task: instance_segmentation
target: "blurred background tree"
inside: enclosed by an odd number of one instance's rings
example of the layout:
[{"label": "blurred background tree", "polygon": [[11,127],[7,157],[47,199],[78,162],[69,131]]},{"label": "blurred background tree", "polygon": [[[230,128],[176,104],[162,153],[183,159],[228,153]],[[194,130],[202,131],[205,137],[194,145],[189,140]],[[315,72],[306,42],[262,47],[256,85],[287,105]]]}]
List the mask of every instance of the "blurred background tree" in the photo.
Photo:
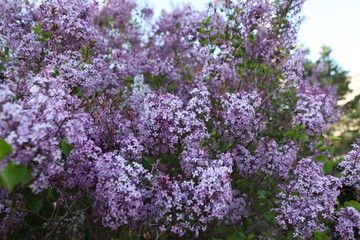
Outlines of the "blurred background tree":
[{"label": "blurred background tree", "polygon": [[[312,61],[307,58],[304,64],[305,70],[305,77],[310,77],[315,75],[317,77],[317,81],[322,85],[330,84],[337,86],[337,95],[339,96],[339,100],[345,98],[345,95],[351,92],[351,89],[349,88],[350,78],[348,71],[342,69],[342,68],[332,56],[331,57],[332,50],[330,46],[323,45],[320,53],[320,57],[316,61]],[[309,50],[305,50],[306,53],[309,54]],[[315,73],[318,69],[319,72]]]},{"label": "blurred background tree", "polygon": [[[340,144],[342,146],[338,149],[338,153],[341,154],[345,153],[351,149],[351,144],[355,142],[356,139],[360,139],[360,90],[357,88],[356,97],[352,100],[345,104],[345,114],[342,119],[335,128],[340,130],[340,135],[343,139]],[[359,76],[353,78],[353,81],[360,81]]]},{"label": "blurred background tree", "polygon": [[[360,89],[356,88],[354,89],[350,86],[355,86],[356,81],[360,81],[360,75],[349,77],[349,72],[343,69],[332,56],[332,48],[329,46],[323,45],[319,57],[315,62],[307,58],[304,63],[305,71],[305,77],[316,82],[321,85],[331,84],[336,90],[339,100],[339,106],[345,112],[340,122],[330,129],[331,135],[335,135],[341,137],[342,141],[338,142],[336,153],[337,155],[341,155],[347,152],[351,149],[351,144],[354,143],[357,138],[360,138]],[[309,56],[309,51],[307,48],[304,52]]]}]

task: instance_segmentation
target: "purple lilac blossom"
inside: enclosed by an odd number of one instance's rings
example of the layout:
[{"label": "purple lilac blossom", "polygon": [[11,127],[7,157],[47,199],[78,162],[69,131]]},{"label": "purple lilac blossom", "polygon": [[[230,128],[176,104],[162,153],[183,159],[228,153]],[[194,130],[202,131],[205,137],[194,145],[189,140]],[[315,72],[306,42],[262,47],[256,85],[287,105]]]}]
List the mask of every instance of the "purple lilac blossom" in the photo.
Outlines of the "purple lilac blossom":
[{"label": "purple lilac blossom", "polygon": [[[0,189],[0,220],[1,218],[0,225],[0,234],[2,235],[6,229],[6,225],[9,224],[9,228],[6,230],[9,230],[16,229],[21,223],[24,219],[27,214],[26,212],[17,211],[16,209],[12,210],[15,212],[11,213],[12,198],[10,196],[11,193],[4,189]],[[17,197],[17,203],[19,203],[23,198],[23,196],[19,194]],[[9,217],[12,216],[11,218]]]},{"label": "purple lilac blossom", "polygon": [[279,186],[283,191],[277,195],[279,207],[273,210],[278,213],[276,220],[283,229],[294,229],[294,236],[302,239],[306,239],[312,236],[312,231],[318,231],[320,232],[326,230],[326,226],[321,221],[321,219],[332,219],[332,215],[335,211],[334,207],[337,202],[337,197],[340,193],[341,182],[338,178],[324,174],[322,168],[322,163],[316,163],[310,158],[305,158],[300,160],[294,172],[295,179],[291,180],[288,184],[283,184]]},{"label": "purple lilac blossom", "polygon": [[337,238],[343,240],[353,240],[358,239],[359,236],[360,238],[360,212],[354,208],[352,207],[348,207],[341,209],[338,213],[339,216],[336,221],[337,223],[335,227]]},{"label": "purple lilac blossom", "polygon": [[360,187],[360,141],[358,138],[357,143],[352,144],[353,148],[349,153],[344,156],[344,161],[341,162],[338,166],[338,167],[342,169],[342,174],[341,178],[340,178],[343,184],[349,186],[355,186],[358,190]]},{"label": "purple lilac blossom", "polygon": [[256,108],[260,106],[261,100],[258,95],[254,92],[255,93],[226,93],[221,100],[221,103],[224,109],[223,115],[224,123],[229,128],[224,131],[224,134],[232,136],[235,138],[239,138],[242,141],[246,143],[252,141],[255,137],[257,133],[263,129],[263,119],[261,115],[256,112]]},{"label": "purple lilac blossom", "polygon": [[330,124],[334,124],[339,118],[341,112],[336,108],[337,100],[336,95],[330,93],[322,89],[317,86],[312,86],[308,84],[303,84],[299,89],[297,95],[299,99],[297,102],[295,111],[294,112],[293,123],[304,126],[308,135],[315,135],[323,133],[328,130]]}]

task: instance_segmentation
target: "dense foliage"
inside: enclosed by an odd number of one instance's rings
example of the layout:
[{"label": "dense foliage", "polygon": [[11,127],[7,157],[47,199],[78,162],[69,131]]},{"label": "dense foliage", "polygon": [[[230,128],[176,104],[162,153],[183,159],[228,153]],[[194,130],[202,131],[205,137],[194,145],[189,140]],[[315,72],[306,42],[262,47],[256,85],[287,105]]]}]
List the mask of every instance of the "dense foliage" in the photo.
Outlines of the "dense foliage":
[{"label": "dense foliage", "polygon": [[[339,100],[341,100],[343,114],[340,122],[330,128],[330,133],[338,135],[342,137],[342,141],[337,143],[336,146],[335,155],[341,155],[351,151],[351,145],[356,139],[360,138],[360,93],[349,88],[351,78],[347,71],[343,70],[336,61],[332,58],[332,50],[329,46],[323,45],[320,53],[320,57],[315,61],[311,61],[310,59],[306,59],[304,63],[305,73],[305,77],[309,79],[314,78],[322,85],[336,85],[336,90]],[[354,95],[353,99],[349,98],[350,94]],[[352,79],[351,81],[355,83],[356,79]],[[309,50],[305,51],[309,53]]]},{"label": "dense foliage", "polygon": [[[343,99],[351,90],[349,87],[349,75],[348,71],[343,70],[339,64],[333,59],[332,54],[332,50],[329,46],[323,45],[321,49],[319,58],[314,62],[308,59],[304,63],[305,71],[305,75],[309,78],[315,78],[320,84],[325,85],[336,85],[336,89],[339,99]],[[304,51],[309,52],[309,49]]]},{"label": "dense foliage", "polygon": [[205,11],[199,12],[187,6],[163,13],[154,20],[151,8],[139,8],[132,0],[109,0],[102,4],[86,0],[45,0],[38,4],[29,1],[0,0],[0,71],[0,234],[7,239],[173,239],[177,238],[190,239],[355,239],[360,237],[360,204],[357,200],[356,189],[360,188],[360,142],[354,143],[351,151],[340,159],[334,157],[334,142],[341,140],[327,134],[330,125],[338,121],[341,111],[337,106],[336,86],[320,80],[316,74],[323,72],[320,65],[315,67],[310,78],[304,75],[304,53],[295,49],[298,27],[302,20],[300,13],[304,0],[241,0],[214,6],[210,4]]}]

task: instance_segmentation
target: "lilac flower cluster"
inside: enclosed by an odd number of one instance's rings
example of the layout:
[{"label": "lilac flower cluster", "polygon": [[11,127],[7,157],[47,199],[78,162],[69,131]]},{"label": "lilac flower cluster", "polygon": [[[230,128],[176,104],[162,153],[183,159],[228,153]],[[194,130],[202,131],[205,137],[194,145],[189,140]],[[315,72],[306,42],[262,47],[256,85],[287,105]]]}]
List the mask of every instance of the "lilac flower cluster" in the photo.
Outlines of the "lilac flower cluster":
[{"label": "lilac flower cluster", "polygon": [[283,73],[284,79],[286,85],[293,85],[297,86],[302,81],[302,77],[304,70],[304,68],[302,64],[304,61],[304,56],[302,52],[298,51],[290,57],[286,59],[282,66],[281,67]]},{"label": "lilac flower cluster", "polygon": [[283,191],[277,195],[280,206],[274,210],[280,214],[275,218],[284,229],[289,229],[294,230],[294,236],[302,239],[306,239],[312,237],[312,232],[316,231],[320,232],[326,230],[326,226],[322,223],[321,219],[332,219],[332,215],[335,211],[334,207],[337,202],[337,198],[340,193],[341,182],[338,178],[324,174],[322,168],[322,164],[316,163],[310,158],[305,158],[300,160],[294,172],[295,179],[291,180],[288,184],[283,184],[279,186]]},{"label": "lilac flower cluster", "polygon": [[295,162],[297,156],[298,148],[295,144],[290,142],[289,144],[282,146],[278,145],[275,140],[262,138],[259,142],[259,144],[256,150],[256,156],[255,154],[257,160],[260,164],[259,168],[266,173],[271,174],[277,175],[282,178],[288,178],[289,170],[292,169]]},{"label": "lilac flower cluster", "polygon": [[97,182],[95,191],[93,193],[95,201],[94,205],[95,211],[95,215],[99,216],[104,226],[116,229],[123,225],[135,226],[138,221],[143,218],[145,213],[144,200],[146,189],[138,187],[145,181],[150,181],[150,176],[144,168],[138,163],[129,163],[120,156],[115,153],[109,153],[102,155],[100,159],[97,161],[93,170],[97,173]]},{"label": "lilac flower cluster", "polygon": [[144,111],[140,113],[140,121],[143,122],[143,126],[139,130],[141,138],[147,139],[146,143],[146,147],[150,150],[152,154],[156,155],[160,153],[164,153],[169,152],[173,154],[176,153],[179,143],[182,149],[186,149],[198,146],[202,140],[207,137],[206,127],[203,121],[197,118],[196,117],[196,112],[184,110],[184,104],[179,97],[169,94],[164,95],[149,95],[144,102]]},{"label": "lilac flower cluster", "polygon": [[297,155],[298,150],[298,146],[295,144],[290,142],[289,145],[279,146],[274,139],[261,138],[256,149],[254,154],[252,155],[250,151],[241,146],[234,147],[233,152],[240,175],[246,177],[260,170],[268,174],[271,174],[283,178],[288,178],[289,171],[293,168]]},{"label": "lilac flower cluster", "polygon": [[336,108],[337,98],[333,92],[329,92],[316,86],[312,86],[308,84],[303,84],[300,88],[297,95],[298,99],[296,106],[293,119],[294,124],[297,124],[305,126],[308,135],[315,135],[323,133],[327,131],[330,125],[338,121],[341,111]]},{"label": "lilac flower cluster", "polygon": [[[206,230],[206,225],[215,219],[224,219],[230,210],[233,199],[230,177],[232,170],[232,165],[231,160],[226,156],[222,156],[217,160],[213,160],[212,166],[206,167],[197,167],[193,172],[191,177],[197,181],[185,180],[179,182],[173,181],[164,176],[160,179],[162,184],[168,186],[164,190],[159,189],[155,192],[150,209],[152,214],[155,214],[155,221],[159,223],[164,222],[160,226],[160,230],[165,230],[168,226],[171,231],[180,235],[184,235],[186,230],[194,231],[198,235],[200,231]],[[178,212],[174,215],[170,212]],[[172,222],[174,226],[168,224]],[[160,210],[160,215],[157,214]]]},{"label": "lilac flower cluster", "polygon": [[348,239],[349,240],[353,240],[357,239],[360,235],[360,215],[359,211],[352,207],[347,207],[342,209],[338,212],[339,216],[337,219],[337,224],[335,227],[337,237],[342,240]]},{"label": "lilac flower cluster", "polygon": [[230,127],[224,131],[224,134],[229,135],[235,138],[240,138],[241,141],[246,142],[252,141],[255,137],[257,133],[263,129],[263,119],[261,114],[257,113],[256,108],[261,104],[261,98],[255,93],[237,93],[233,94],[229,93],[226,93],[221,100],[222,107],[224,108],[223,117],[225,125]]},{"label": "lilac flower cluster", "polygon": [[[28,213],[17,211],[14,209],[12,209],[12,205],[14,204],[13,200],[10,196],[11,193],[7,191],[4,189],[0,189],[0,197],[1,201],[0,206],[0,216],[2,220],[0,222],[0,234],[2,234],[10,229],[12,229],[17,228],[24,219],[27,214]],[[19,194],[20,195],[16,196],[17,199],[15,203],[19,203],[22,199],[23,197]]]},{"label": "lilac flower cluster", "polygon": [[344,157],[345,160],[341,162],[338,166],[338,167],[342,168],[342,174],[341,181],[342,181],[344,185],[351,186],[355,186],[356,188],[360,188],[360,140],[356,140],[358,142],[353,144],[353,149],[347,154]]},{"label": "lilac flower cluster", "polygon": [[[62,79],[55,79],[48,75],[52,74],[45,70],[42,76],[35,77],[32,81],[33,86],[28,91],[28,95],[22,100],[18,102],[6,102],[2,104],[0,115],[0,126],[1,132],[0,137],[4,138],[14,148],[14,153],[11,157],[11,161],[18,164],[22,163],[32,167],[33,171],[33,176],[36,180],[30,185],[35,193],[39,193],[50,185],[50,179],[62,171],[63,167],[63,163],[61,159],[61,152],[58,146],[62,139],[61,136],[64,136],[64,131],[76,131],[71,126],[69,120],[76,117],[76,112],[79,111],[81,101],[74,96],[70,95],[69,90],[63,87]],[[2,168],[9,161],[4,161],[1,164]],[[2,94],[6,95],[6,91]]]}]

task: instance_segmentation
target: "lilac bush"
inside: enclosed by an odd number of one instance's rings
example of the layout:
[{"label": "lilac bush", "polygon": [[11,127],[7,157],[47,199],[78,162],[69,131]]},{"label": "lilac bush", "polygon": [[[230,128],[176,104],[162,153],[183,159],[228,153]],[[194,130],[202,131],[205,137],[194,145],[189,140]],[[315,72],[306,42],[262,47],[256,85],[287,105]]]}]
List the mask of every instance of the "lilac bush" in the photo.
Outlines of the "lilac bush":
[{"label": "lilac bush", "polygon": [[201,13],[190,6],[179,7],[170,12],[163,11],[157,19],[150,8],[138,6],[133,0],[111,0],[100,3],[90,0],[50,0],[38,1],[0,0],[0,159],[0,234],[5,239],[56,239],[60,232],[65,239],[255,239],[355,239],[359,237],[359,205],[357,197],[344,198],[341,193],[346,189],[359,189],[359,143],[353,145],[353,150],[342,158],[334,156],[334,142],[341,140],[328,134],[329,126],[337,122],[343,112],[337,105],[336,85],[319,84],[317,72],[325,67],[317,66],[311,77],[304,77],[304,54],[296,48],[298,28],[303,19],[300,13],[304,0],[238,0],[216,5],[210,4]]}]

